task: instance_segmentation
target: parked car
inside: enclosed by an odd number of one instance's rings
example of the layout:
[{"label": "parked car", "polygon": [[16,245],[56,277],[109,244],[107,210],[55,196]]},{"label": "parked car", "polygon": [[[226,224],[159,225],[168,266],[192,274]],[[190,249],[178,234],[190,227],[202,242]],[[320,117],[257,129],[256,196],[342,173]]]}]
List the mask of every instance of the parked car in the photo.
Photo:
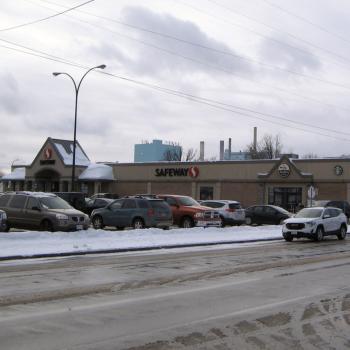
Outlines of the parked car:
[{"label": "parked car", "polygon": [[65,200],[67,202],[74,208],[81,211],[85,212],[86,208],[86,202],[85,197],[86,199],[86,194],[82,192],[55,192],[54,194]]},{"label": "parked car", "polygon": [[280,207],[272,205],[255,205],[245,209],[245,218],[246,224],[250,225],[255,224],[282,224],[284,220],[289,218],[293,215],[286,210]]},{"label": "parked car", "polygon": [[32,192],[20,191],[22,192],[9,192],[0,197],[0,209],[6,212],[7,218],[7,231],[11,228],[33,229],[37,229],[45,231],[72,231],[86,229],[89,227],[90,221],[87,215],[75,209],[61,198],[52,193]]},{"label": "parked car", "polygon": [[138,197],[128,197],[130,198],[117,199],[103,208],[93,210],[91,214],[91,219],[94,229],[101,229],[106,226],[113,226],[119,229],[123,229],[126,227],[140,228],[153,227],[157,227],[166,229],[170,227],[173,222],[171,209],[165,201],[161,199],[153,199]]},{"label": "parked car", "polygon": [[106,198],[97,198],[93,199],[87,199],[86,201],[86,205],[84,211],[86,214],[91,215],[92,211],[96,209],[103,208],[110,204],[114,201],[114,199]]},{"label": "parked car", "polygon": [[102,198],[117,199],[120,197],[116,194],[112,193],[96,193],[89,197],[91,199]]},{"label": "parked car", "polygon": [[313,207],[309,208],[305,208],[300,211],[292,218],[285,220],[282,230],[283,237],[287,241],[291,241],[295,238],[305,237],[317,241],[321,241],[325,235],[336,235],[339,240],[345,239],[347,231],[347,220],[346,216],[341,209],[333,207]]},{"label": "parked car", "polygon": [[161,194],[156,196],[163,199],[170,205],[173,214],[174,224],[184,228],[190,228],[196,226],[205,226],[203,227],[212,226],[218,227],[222,225],[219,213],[211,208],[200,205],[198,202],[191,197],[187,196],[177,195],[167,195]]},{"label": "parked car", "polygon": [[240,203],[236,201],[226,200],[206,200],[199,203],[203,206],[206,206],[214,209],[219,212],[222,222],[222,226],[229,225],[240,225],[245,222],[245,212],[242,208]]},{"label": "parked car", "polygon": [[344,200],[315,200],[317,201],[313,201],[313,207],[335,207],[341,209],[347,217],[347,218],[349,222],[350,214],[350,203]]},{"label": "parked car", "polygon": [[5,211],[1,210],[0,211],[0,232],[7,231],[7,216]]}]

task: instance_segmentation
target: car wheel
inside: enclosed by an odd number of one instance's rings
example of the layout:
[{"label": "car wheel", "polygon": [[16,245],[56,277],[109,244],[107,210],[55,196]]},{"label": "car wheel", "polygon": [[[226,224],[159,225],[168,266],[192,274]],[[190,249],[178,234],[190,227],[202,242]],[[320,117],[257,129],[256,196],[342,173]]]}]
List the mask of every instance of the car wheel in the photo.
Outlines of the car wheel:
[{"label": "car wheel", "polygon": [[319,241],[318,242],[323,240],[324,234],[324,230],[322,226],[321,226],[317,227],[317,229],[315,235],[315,241]]},{"label": "car wheel", "polygon": [[346,237],[347,231],[347,227],[344,225],[343,224],[340,228],[338,235],[337,233],[337,238],[340,240],[344,240]]},{"label": "car wheel", "polygon": [[183,228],[192,228],[194,225],[193,220],[189,217],[185,217],[182,219],[181,226]]},{"label": "car wheel", "polygon": [[41,230],[44,231],[53,232],[53,226],[51,222],[52,221],[47,220],[43,220],[40,226]]},{"label": "car wheel", "polygon": [[252,218],[251,217],[247,217],[246,216],[245,221],[247,225],[252,225],[253,221],[252,223]]},{"label": "car wheel", "polygon": [[145,225],[142,219],[141,218],[138,218],[134,219],[134,220],[132,225],[134,229],[141,229],[145,228]]},{"label": "car wheel", "polygon": [[226,225],[224,218],[221,216],[220,217],[221,223],[221,227],[225,227]]},{"label": "car wheel", "polygon": [[293,240],[293,236],[289,234],[285,234],[284,236],[283,234],[284,239],[288,242],[292,242]]},{"label": "car wheel", "polygon": [[103,229],[104,227],[103,220],[101,216],[97,215],[92,218],[92,222],[94,229]]}]

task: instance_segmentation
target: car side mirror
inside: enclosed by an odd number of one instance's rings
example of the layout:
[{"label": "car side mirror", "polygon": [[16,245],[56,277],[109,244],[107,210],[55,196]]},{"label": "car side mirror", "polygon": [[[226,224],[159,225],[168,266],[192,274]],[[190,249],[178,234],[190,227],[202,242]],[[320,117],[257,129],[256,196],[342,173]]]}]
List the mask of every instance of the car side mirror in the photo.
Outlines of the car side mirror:
[{"label": "car side mirror", "polygon": [[328,214],[326,214],[322,217],[325,219],[332,217]]},{"label": "car side mirror", "polygon": [[34,205],[31,209],[35,211],[39,211],[40,213],[41,209],[39,207],[35,206]]}]

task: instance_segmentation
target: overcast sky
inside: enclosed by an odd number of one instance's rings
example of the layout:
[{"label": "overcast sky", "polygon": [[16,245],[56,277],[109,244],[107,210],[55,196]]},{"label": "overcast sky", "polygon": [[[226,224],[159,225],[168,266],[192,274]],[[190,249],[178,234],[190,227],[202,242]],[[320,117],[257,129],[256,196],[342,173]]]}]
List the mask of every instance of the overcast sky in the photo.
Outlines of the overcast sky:
[{"label": "overcast sky", "polygon": [[[312,153],[321,156],[338,156],[350,153],[350,79],[350,20],[350,4],[348,0],[142,0],[96,0],[70,12],[36,23],[24,26],[20,25],[48,17],[84,2],[84,0],[6,0],[0,2],[0,50],[1,54],[0,77],[0,169],[8,169],[14,160],[30,164],[47,137],[73,139],[74,107],[74,87],[67,76],[52,77],[52,72],[68,72],[78,81],[87,69],[102,64],[106,64],[105,74],[91,72],[84,80],[79,93],[77,138],[91,161],[133,162],[134,144],[158,139],[180,143],[186,150],[190,148],[198,149],[200,141],[205,141],[205,158],[219,157],[219,141],[232,138],[232,151],[243,150],[253,139],[253,127],[257,125],[259,138],[268,133],[281,135],[284,151],[302,155]],[[164,89],[173,90],[171,94],[164,93]]]}]

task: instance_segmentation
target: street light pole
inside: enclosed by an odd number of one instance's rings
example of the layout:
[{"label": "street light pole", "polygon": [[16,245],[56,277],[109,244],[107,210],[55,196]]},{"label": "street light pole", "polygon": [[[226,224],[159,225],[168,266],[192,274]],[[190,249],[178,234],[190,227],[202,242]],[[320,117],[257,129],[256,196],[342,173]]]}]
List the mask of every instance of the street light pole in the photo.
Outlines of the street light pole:
[{"label": "street light pole", "polygon": [[57,72],[51,73],[55,76],[62,75],[67,75],[72,81],[74,85],[75,91],[75,107],[74,126],[74,130],[73,149],[73,159],[72,166],[71,187],[72,193],[75,189],[75,176],[76,154],[76,138],[77,120],[77,116],[78,96],[80,87],[83,80],[88,73],[93,70],[98,68],[99,69],[105,69],[107,65],[103,65],[105,64],[94,67],[93,67],[86,71],[84,75],[82,77],[77,85],[74,79],[70,74],[63,72]]}]

